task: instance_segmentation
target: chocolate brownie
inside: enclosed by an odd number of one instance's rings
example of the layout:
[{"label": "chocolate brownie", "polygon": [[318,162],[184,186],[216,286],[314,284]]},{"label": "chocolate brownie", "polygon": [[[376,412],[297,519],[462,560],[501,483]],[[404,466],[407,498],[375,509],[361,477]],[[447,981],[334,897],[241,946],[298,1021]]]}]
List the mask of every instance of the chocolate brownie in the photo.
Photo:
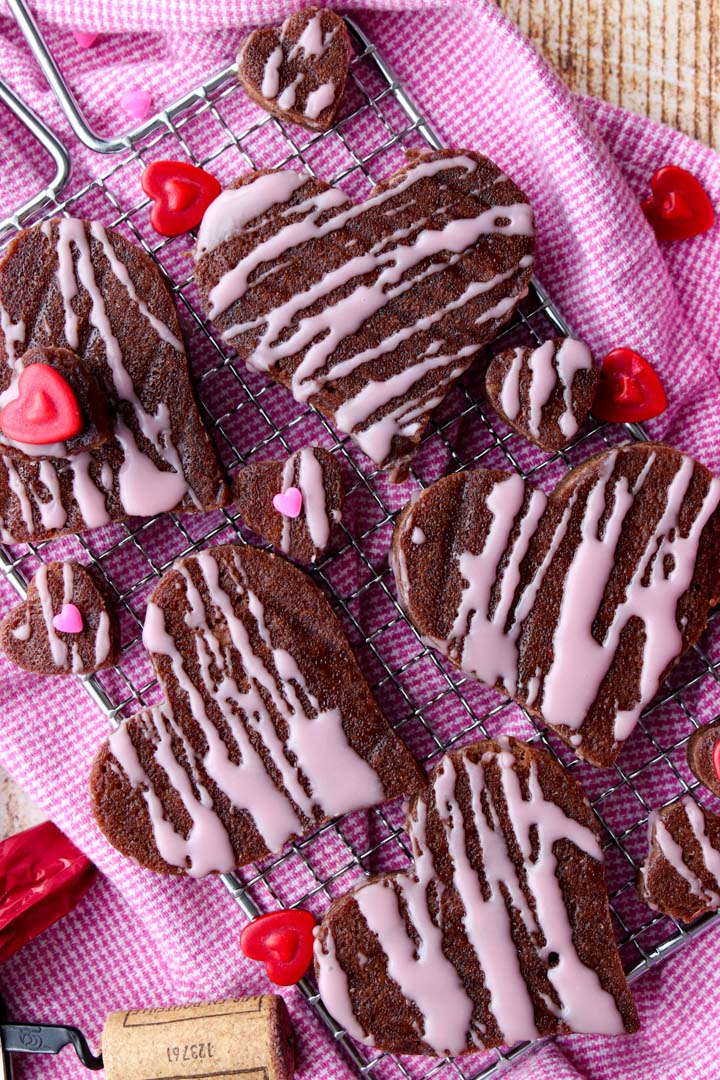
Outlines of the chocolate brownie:
[{"label": "chocolate brownie", "polygon": [[411,800],[407,821],[414,861],[412,869],[369,879],[331,903],[316,935],[315,964],[321,998],[335,1019],[354,1037],[381,1050],[407,1054],[455,1055],[555,1034],[584,1033],[622,1034],[637,1030],[639,1022],[614,941],[597,823],[580,784],[546,751],[503,736],[448,753],[431,772],[427,789]]},{"label": "chocolate brownie", "polygon": [[81,565],[67,561],[44,564],[39,568],[30,582],[26,599],[11,610],[0,623],[0,647],[12,663],[25,670],[42,675],[90,674],[115,663],[119,652],[119,625],[108,599],[89,571]]},{"label": "chocolate brownie", "polygon": [[584,342],[568,338],[554,338],[535,348],[524,346],[503,351],[493,358],[486,371],[485,384],[489,402],[501,418],[520,434],[549,452],[561,449],[571,441],[590,412],[599,380],[599,370],[594,367],[590,350]]},{"label": "chocolate brownie", "polygon": [[[716,752],[716,748],[720,742],[720,719],[696,729],[688,742],[687,749],[687,760],[690,768],[698,780],[716,796],[720,799],[720,749]],[[717,758],[718,768],[714,765]]]},{"label": "chocolate brownie", "polygon": [[291,390],[297,401],[314,405],[341,432],[349,434],[377,466],[390,470],[392,479],[403,481],[433,412],[478,352],[509,318],[528,288],[533,266],[534,230],[532,211],[522,191],[488,159],[467,150],[408,152],[408,164],[374,189],[366,203],[354,205],[343,192],[307,175],[286,171],[263,171],[241,178],[208,207],[198,234],[195,275],[202,304],[219,332],[251,369],[268,374]]},{"label": "chocolate brownie", "polygon": [[[68,457],[102,446],[112,438],[114,426],[107,399],[89,367],[79,356],[64,347],[32,347],[22,355],[22,365],[12,378],[9,386],[0,397],[0,450],[4,456],[11,458],[32,459]],[[19,397],[18,383],[23,371],[37,364],[45,365],[58,373],[70,389],[77,403],[81,415],[82,429],[78,434],[58,444],[36,443],[30,445],[14,442],[4,434],[2,420],[4,407]]]},{"label": "chocolate brownie", "polygon": [[269,112],[315,131],[326,131],[333,125],[347,78],[351,57],[350,39],[342,18],[331,10],[309,7],[288,17],[280,28],[269,27],[256,30],[243,40],[238,56],[238,77],[249,97]]},{"label": "chocolate brownie", "polygon": [[228,871],[268,855],[334,816],[417,791],[425,776],[377,706],[329,603],[303,572],[276,555],[240,545],[224,545],[185,558],[163,577],[149,599],[143,635],[165,696],[163,703],[123,722],[97,755],[90,780],[96,820],[111,843],[126,855],[155,871],[196,876]]},{"label": "chocolate brownie", "polygon": [[97,223],[58,217],[21,232],[9,246],[0,266],[0,391],[6,391],[29,349],[62,347],[78,355],[97,384],[113,418],[114,438],[92,450],[40,461],[0,457],[0,539],[36,542],[135,516],[147,516],[171,510],[207,510],[227,502],[225,482],[209,436],[203,426],[193,392],[179,323],[170,290],[153,260],[120,234]]},{"label": "chocolate brownie", "polygon": [[330,549],[334,525],[341,521],[345,494],[341,467],[331,452],[315,447],[304,447],[291,455],[284,461],[253,462],[234,477],[232,485],[232,497],[243,519],[255,533],[292,558],[306,564],[313,563]]},{"label": "chocolate brownie", "polygon": [[430,486],[402,512],[395,530],[392,559],[400,600],[420,633],[461,669],[513,697],[541,721],[552,727],[582,758],[597,766],[610,766],[674,663],[702,634],[710,608],[720,596],[720,483],[702,465],[665,445],[631,444],[601,453],[568,473],[548,498],[512,472],[478,470],[451,475]]},{"label": "chocolate brownie", "polygon": [[640,899],[654,910],[688,923],[708,912],[720,909],[720,816],[701,808],[689,795],[681,800],[651,814],[649,821],[649,849],[647,857],[638,874],[637,886]]}]

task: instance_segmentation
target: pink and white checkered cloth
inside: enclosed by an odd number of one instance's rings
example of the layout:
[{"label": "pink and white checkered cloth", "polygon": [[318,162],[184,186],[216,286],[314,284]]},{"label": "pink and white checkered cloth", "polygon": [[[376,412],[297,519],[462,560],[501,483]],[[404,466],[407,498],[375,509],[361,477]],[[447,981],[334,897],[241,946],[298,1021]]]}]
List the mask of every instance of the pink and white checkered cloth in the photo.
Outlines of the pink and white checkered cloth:
[{"label": "pink and white checkered cloth", "polygon": [[[382,49],[447,143],[481,149],[498,161],[528,193],[537,212],[539,275],[558,305],[599,356],[621,343],[638,349],[658,368],[672,406],[650,429],[720,471],[717,418],[720,401],[720,230],[690,241],[659,247],[638,206],[655,168],[673,162],[693,171],[720,207],[720,161],[715,153],[682,135],[599,102],[573,97],[522,36],[489,0],[348,0],[347,7]],[[87,793],[88,762],[107,732],[105,720],[74,682],[39,680],[12,669],[0,658],[0,760],[105,875],[69,917],[22,950],[0,972],[0,989],[14,1018],[77,1023],[95,1043],[110,1010],[268,991],[263,973],[240,956],[236,940],[244,920],[216,881],[162,880],[129,864],[108,847],[92,822]],[[108,132],[128,123],[118,102],[128,86],[151,90],[156,106],[169,102],[232,57],[241,33],[251,26],[280,20],[295,6],[285,0],[35,0],[34,9],[91,123]],[[720,974],[714,953],[716,930],[642,979],[635,989],[644,1030],[634,1037],[560,1039],[515,1066],[516,1078],[628,1077],[708,1080],[719,1075],[713,1028]],[[77,184],[108,168],[108,161],[75,148],[69,128],[6,9],[0,12],[0,73],[73,148]],[[0,116],[0,154],[4,165],[0,212],[18,204],[47,179],[47,162],[3,112]],[[299,1035],[300,1077],[345,1077],[350,1071],[294,990],[285,994]],[[17,1059],[20,1076],[79,1077],[85,1073],[67,1050],[60,1059]],[[94,48],[81,52],[69,32],[72,28],[102,33]],[[719,712],[720,690],[704,694],[704,720]],[[16,601],[11,588],[0,578],[0,611]]]}]

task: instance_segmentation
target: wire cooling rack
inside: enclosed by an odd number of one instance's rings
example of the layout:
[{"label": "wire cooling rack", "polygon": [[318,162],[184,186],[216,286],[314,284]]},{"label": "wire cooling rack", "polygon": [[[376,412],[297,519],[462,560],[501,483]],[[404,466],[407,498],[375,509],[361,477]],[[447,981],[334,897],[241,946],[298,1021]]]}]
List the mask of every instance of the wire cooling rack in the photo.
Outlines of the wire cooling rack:
[{"label": "wire cooling rack", "polygon": [[[92,152],[113,154],[109,168],[68,195],[60,192],[70,170],[67,150],[11,95],[0,96],[43,143],[56,164],[55,181],[0,223],[0,240],[7,241],[23,224],[59,213],[98,218],[125,233],[157,261],[170,280],[184,325],[203,413],[230,473],[251,460],[282,456],[310,440],[335,452],[345,471],[349,498],[342,546],[313,570],[313,577],[330,595],[379,702],[415,754],[431,766],[447,748],[506,731],[542,744],[582,781],[603,828],[613,920],[626,971],[633,980],[713,923],[710,915],[688,928],[651,912],[635,897],[635,874],[645,854],[648,812],[698,788],[685,763],[685,745],[695,729],[719,710],[720,623],[713,620],[703,642],[687,654],[649,708],[613,770],[596,770],[580,761],[550,732],[538,729],[526,713],[452,668],[421,642],[398,606],[387,558],[395,515],[410,496],[448,471],[476,466],[510,467],[545,489],[594,452],[644,434],[638,427],[586,426],[568,449],[549,456],[511,432],[483,407],[478,362],[453,390],[435,416],[407,484],[395,488],[314,411],[294,404],[286,391],[245,370],[202,319],[189,270],[188,239],[164,240],[151,231],[138,177],[143,166],[156,157],[183,157],[228,180],[251,167],[302,167],[358,197],[401,164],[405,147],[442,144],[370,40],[348,19],[355,52],[340,119],[331,132],[315,136],[263,114],[247,102],[230,65],[129,134],[104,139],[91,131],[22,0],[7,0],[79,139]],[[94,567],[114,595],[121,618],[123,650],[119,667],[81,681],[112,724],[158,699],[158,689],[140,641],[147,593],[174,561],[212,543],[253,539],[231,508],[208,515],[172,515],[108,527],[81,536],[19,548],[0,548],[0,566],[21,596],[41,561],[72,557]],[[368,873],[408,867],[410,858],[401,805],[397,802],[335,821],[260,864],[222,877],[222,883],[248,918],[275,907],[302,906],[321,914],[329,902]],[[450,1061],[390,1056],[353,1044],[325,1010],[309,977],[297,987],[360,1074],[379,1078],[447,1076],[476,1080],[497,1075],[532,1048],[527,1044]],[[550,333],[568,333],[567,325],[536,282],[513,320],[494,344],[542,342]]]}]

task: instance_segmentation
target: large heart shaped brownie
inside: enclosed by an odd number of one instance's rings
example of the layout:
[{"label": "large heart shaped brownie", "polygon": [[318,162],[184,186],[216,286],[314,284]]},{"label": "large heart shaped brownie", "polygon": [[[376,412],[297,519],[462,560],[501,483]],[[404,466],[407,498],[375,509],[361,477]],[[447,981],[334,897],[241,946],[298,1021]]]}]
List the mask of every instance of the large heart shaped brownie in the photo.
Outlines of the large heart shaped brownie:
[{"label": "large heart shaped brownie", "polygon": [[649,852],[639,872],[637,884],[640,899],[653,909],[688,923],[705,913],[720,908],[720,816],[702,808],[689,795],[681,800],[652,813],[649,820]]},{"label": "large heart shaped brownie", "polygon": [[[115,663],[119,650],[119,629],[117,619],[91,573],[81,565],[67,561],[47,563],[39,568],[30,583],[26,600],[12,609],[0,623],[0,646],[10,661],[24,670],[43,675],[88,674]],[[74,618],[68,618],[68,608]]]},{"label": "large heart shaped brownie", "polygon": [[243,41],[238,56],[238,76],[248,95],[269,112],[317,131],[325,131],[333,125],[348,74],[351,55],[350,39],[342,18],[330,10],[311,7],[290,16],[279,29],[274,27],[257,29]]},{"label": "large heart shaped brownie", "polygon": [[298,401],[312,403],[342,432],[350,434],[373,462],[403,480],[432,414],[483,344],[493,337],[527,291],[533,266],[534,234],[532,211],[521,191],[490,160],[469,151],[410,152],[408,165],[377,187],[366,202],[357,206],[341,191],[308,176],[286,171],[254,173],[238,181],[210,206],[200,228],[196,253],[196,281],[209,317],[251,369],[267,373],[289,388]]},{"label": "large heart shaped brownie", "polygon": [[6,391],[23,366],[23,354],[30,349],[62,347],[79,356],[112,412],[113,437],[102,445],[66,457],[62,445],[24,447],[24,459],[0,457],[0,539],[34,542],[138,515],[147,516],[166,511],[208,509],[225,503],[227,495],[220,467],[196,405],[178,318],[170,291],[153,260],[121,235],[97,223],[62,217],[31,228],[16,236],[0,264],[0,391]]},{"label": "large heart shaped brownie", "polygon": [[620,1034],[638,1029],[638,1019],[614,943],[597,824],[580,785],[549,753],[509,738],[481,742],[446,755],[432,772],[427,790],[412,800],[407,818],[415,865],[410,871],[385,875],[362,884],[332,903],[316,936],[315,963],[323,1003],[352,1036],[379,1049],[402,1053],[457,1054],[546,1035],[578,1032]]},{"label": "large heart shaped brownie", "polygon": [[96,758],[91,783],[96,817],[105,835],[120,851],[155,871],[200,875],[225,872],[273,852],[334,816],[419,790],[424,775],[376,705],[332,608],[308,577],[283,559],[257,549],[225,544],[180,561],[160,582],[148,602],[144,638],[166,697],[163,703],[128,720],[111,736]]},{"label": "large heart shaped brownie", "polygon": [[393,562],[400,599],[420,633],[463,670],[508,694],[549,725],[586,760],[601,767],[611,765],[673,664],[704,630],[709,609],[720,596],[720,482],[694,460],[664,445],[638,443],[601,453],[566,475],[550,497],[524,483],[516,473],[477,470],[440,479],[404,510],[394,531]]}]

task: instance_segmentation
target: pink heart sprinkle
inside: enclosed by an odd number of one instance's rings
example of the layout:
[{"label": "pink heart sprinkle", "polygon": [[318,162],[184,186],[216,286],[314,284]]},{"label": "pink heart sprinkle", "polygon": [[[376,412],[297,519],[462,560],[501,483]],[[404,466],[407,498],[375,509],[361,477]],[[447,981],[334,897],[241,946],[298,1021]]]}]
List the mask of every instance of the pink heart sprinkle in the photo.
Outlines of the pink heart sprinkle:
[{"label": "pink heart sprinkle", "polygon": [[284,516],[295,519],[299,516],[302,506],[302,493],[297,487],[290,487],[287,491],[275,494],[272,501],[274,509]]},{"label": "pink heart sprinkle", "polygon": [[60,613],[53,616],[53,625],[55,629],[64,633],[77,634],[83,631],[83,619],[80,611],[72,602],[64,605]]},{"label": "pink heart sprinkle", "polygon": [[121,104],[125,111],[135,118],[141,120],[147,117],[152,103],[152,97],[149,91],[133,89],[125,92],[121,98]]},{"label": "pink heart sprinkle", "polygon": [[72,33],[75,40],[79,47],[85,49],[89,48],[94,44],[98,37],[97,33],[78,30],[73,30]]}]

